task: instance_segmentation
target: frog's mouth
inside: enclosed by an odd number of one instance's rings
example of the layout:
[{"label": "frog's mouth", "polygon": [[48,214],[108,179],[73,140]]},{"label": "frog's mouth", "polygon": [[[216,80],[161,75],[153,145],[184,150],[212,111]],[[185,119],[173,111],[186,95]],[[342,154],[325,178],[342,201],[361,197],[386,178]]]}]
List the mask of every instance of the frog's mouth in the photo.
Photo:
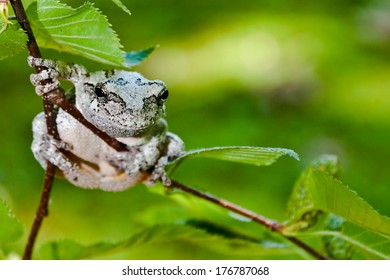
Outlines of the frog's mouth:
[{"label": "frog's mouth", "polygon": [[158,110],[162,112],[157,112],[153,115],[146,116],[135,118],[136,117],[130,118],[131,114],[127,114],[117,115],[114,118],[106,116],[95,115],[89,116],[85,116],[88,120],[96,125],[96,127],[110,135],[110,136],[115,138],[120,137],[140,137],[154,132],[151,131],[155,130],[157,123],[160,123],[163,118],[164,114],[164,110]]}]

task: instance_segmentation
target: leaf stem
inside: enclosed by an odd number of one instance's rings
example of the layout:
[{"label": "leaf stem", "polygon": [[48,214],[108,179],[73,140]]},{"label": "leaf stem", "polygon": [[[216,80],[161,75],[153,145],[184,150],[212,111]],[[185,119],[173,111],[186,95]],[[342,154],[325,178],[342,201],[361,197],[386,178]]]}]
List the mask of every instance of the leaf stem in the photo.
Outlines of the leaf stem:
[{"label": "leaf stem", "polygon": [[317,259],[323,260],[327,259],[327,258],[308,245],[296,238],[291,236],[287,236],[283,234],[284,225],[276,221],[267,218],[257,214],[240,206],[234,204],[226,200],[216,197],[212,195],[192,188],[176,181],[172,180],[170,185],[165,187],[169,189],[179,189],[184,192],[189,193],[193,195],[206,200],[210,202],[248,218],[255,222],[264,226],[271,231],[279,234],[283,237],[296,245]]}]

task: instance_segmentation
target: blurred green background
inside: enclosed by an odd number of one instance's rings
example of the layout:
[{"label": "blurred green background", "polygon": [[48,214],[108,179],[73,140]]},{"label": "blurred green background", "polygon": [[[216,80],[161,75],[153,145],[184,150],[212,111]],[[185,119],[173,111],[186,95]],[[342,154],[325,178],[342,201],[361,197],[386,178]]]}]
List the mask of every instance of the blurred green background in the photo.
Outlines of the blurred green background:
[{"label": "blurred green background", "polygon": [[[203,159],[195,159],[184,163],[174,175],[177,180],[210,192],[273,219],[285,220],[285,206],[293,184],[303,169],[314,159],[324,153],[336,154],[340,159],[343,172],[341,179],[382,214],[390,216],[389,190],[390,128],[390,6],[388,2],[363,0],[295,1],[277,0],[273,1],[171,0],[123,0],[132,13],[129,17],[109,1],[95,1],[96,5],[108,18],[126,50],[141,49],[158,43],[160,47],[143,65],[135,69],[151,79],[162,79],[168,86],[171,93],[166,107],[169,129],[183,139],[188,149],[229,145],[246,145],[291,148],[301,156],[299,163],[286,156],[270,167],[256,167]],[[57,180],[51,201],[49,218],[45,222],[39,237],[39,244],[47,240],[71,238],[87,245],[100,240],[121,240],[147,227],[161,223],[180,223],[196,214],[167,197],[151,193],[142,185],[120,193],[108,193],[77,188],[62,180]],[[1,62],[0,149],[0,198],[5,200],[26,228],[30,227],[39,198],[44,173],[30,151],[32,119],[42,108],[40,99],[35,94],[28,77],[32,70],[26,65],[27,52]],[[139,247],[119,257],[152,259],[161,258],[229,258],[233,257],[181,242]],[[43,50],[44,57],[84,63],[91,69],[108,68],[84,60],[51,51]],[[208,218],[213,222],[234,228],[237,224],[217,216]],[[27,235],[24,240],[10,247],[20,253]],[[247,228],[255,237],[258,226],[252,225]],[[81,5],[84,1],[66,1],[74,7]]]}]

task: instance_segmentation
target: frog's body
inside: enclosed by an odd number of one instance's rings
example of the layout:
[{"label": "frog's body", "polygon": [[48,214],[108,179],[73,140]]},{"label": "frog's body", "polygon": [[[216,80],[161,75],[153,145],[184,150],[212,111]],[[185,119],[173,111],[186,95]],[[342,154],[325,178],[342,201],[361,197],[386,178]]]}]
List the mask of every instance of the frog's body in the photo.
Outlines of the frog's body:
[{"label": "frog's body", "polygon": [[[40,95],[51,90],[58,85],[56,78],[70,80],[75,86],[76,106],[87,120],[98,128],[127,145],[129,151],[123,152],[117,152],[92,132],[72,117],[60,109],[57,118],[57,126],[61,141],[56,140],[48,135],[44,114],[40,114],[34,119],[33,126],[34,139],[32,146],[33,154],[44,168],[47,160],[58,167],[64,177],[77,186],[85,188],[97,188],[109,191],[118,191],[126,189],[140,182],[152,184],[157,180],[165,176],[163,166],[176,157],[183,151],[183,143],[180,138],[173,134],[167,132],[167,125],[164,117],[165,113],[164,104],[168,94],[165,84],[160,81],[151,81],[146,79],[138,73],[118,70],[87,73],[82,66],[68,64],[47,60],[30,58],[29,63],[33,66],[43,66],[50,69],[39,74],[32,75],[32,81]],[[54,79],[54,83],[44,86],[39,83],[49,77]]]}]

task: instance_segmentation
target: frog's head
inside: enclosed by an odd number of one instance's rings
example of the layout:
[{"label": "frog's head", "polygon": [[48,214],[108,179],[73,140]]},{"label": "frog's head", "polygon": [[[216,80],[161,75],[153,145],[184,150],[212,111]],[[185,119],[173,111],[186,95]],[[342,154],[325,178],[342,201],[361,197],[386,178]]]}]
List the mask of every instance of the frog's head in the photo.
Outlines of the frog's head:
[{"label": "frog's head", "polygon": [[163,82],[155,80],[148,80],[138,73],[118,70],[111,71],[101,71],[89,74],[83,81],[82,85],[75,88],[82,88],[83,93],[76,93],[76,103],[78,108],[89,121],[113,137],[126,137],[138,135],[144,133],[153,127],[157,120],[163,117],[165,112],[164,104],[168,96],[168,90]]}]

